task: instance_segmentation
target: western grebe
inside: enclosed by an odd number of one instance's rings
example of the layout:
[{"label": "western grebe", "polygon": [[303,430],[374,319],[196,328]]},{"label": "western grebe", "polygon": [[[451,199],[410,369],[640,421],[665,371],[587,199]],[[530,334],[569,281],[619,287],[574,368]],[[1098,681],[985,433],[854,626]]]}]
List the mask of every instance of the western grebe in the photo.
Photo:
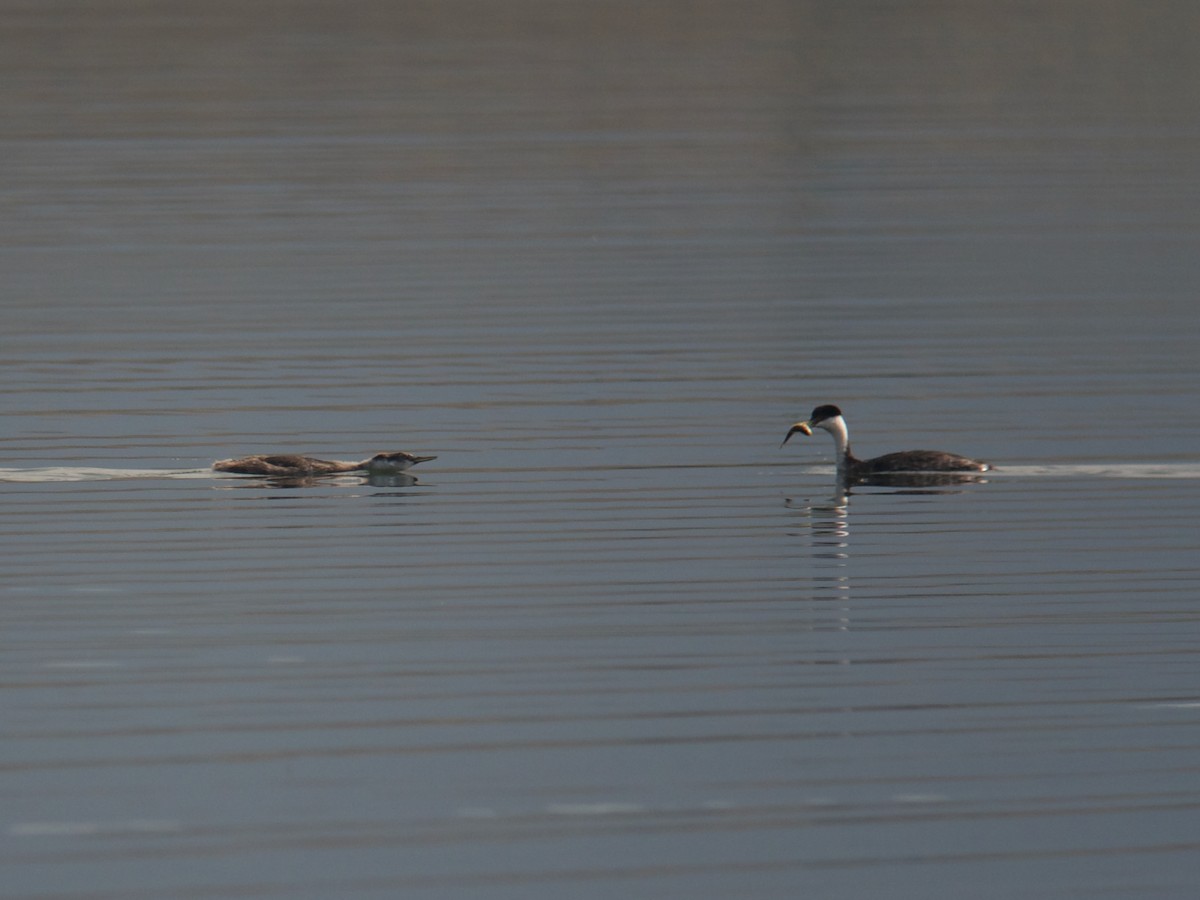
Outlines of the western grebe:
[{"label": "western grebe", "polygon": [[860,460],[854,457],[850,449],[847,426],[840,409],[833,405],[822,405],[814,409],[809,419],[793,425],[785,437],[783,445],[797,432],[812,436],[814,427],[831,433],[836,445],[838,476],[845,481],[869,479],[875,476],[903,473],[947,473],[984,472],[992,469],[988,463],[941,451],[917,450],[896,452],[866,460]]},{"label": "western grebe", "polygon": [[381,453],[361,462],[331,461],[297,455],[256,455],[214,462],[212,469],[217,471],[241,474],[273,476],[318,476],[359,472],[371,475],[393,475],[419,463],[436,459],[436,456],[419,456],[403,451]]}]

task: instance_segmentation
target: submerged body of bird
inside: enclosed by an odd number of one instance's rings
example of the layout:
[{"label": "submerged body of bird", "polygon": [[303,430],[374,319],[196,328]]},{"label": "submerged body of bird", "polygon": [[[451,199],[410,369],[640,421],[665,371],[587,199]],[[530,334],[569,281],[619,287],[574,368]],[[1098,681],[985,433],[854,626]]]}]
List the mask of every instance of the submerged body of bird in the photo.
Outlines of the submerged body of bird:
[{"label": "submerged body of bird", "polygon": [[291,454],[271,455],[256,455],[217,461],[212,468],[217,471],[238,474],[283,477],[309,477],[342,474],[359,473],[371,475],[395,475],[416,464],[436,459],[436,456],[419,456],[403,451],[376,454],[369,459],[358,462],[327,460]]}]

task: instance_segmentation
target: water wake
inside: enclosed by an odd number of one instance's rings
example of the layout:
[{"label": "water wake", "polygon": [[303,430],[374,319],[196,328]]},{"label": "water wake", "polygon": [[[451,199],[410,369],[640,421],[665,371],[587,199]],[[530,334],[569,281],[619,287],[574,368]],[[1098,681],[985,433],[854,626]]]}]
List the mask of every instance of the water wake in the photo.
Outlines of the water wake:
[{"label": "water wake", "polygon": [[49,482],[70,482],[127,479],[162,478],[178,479],[212,477],[213,473],[211,469],[166,470],[162,469],[133,469],[61,466],[24,469],[10,468],[0,468],[0,482],[44,483]]},{"label": "water wake", "polygon": [[1085,464],[1004,465],[986,473],[986,478],[1001,477],[1096,477],[1122,479],[1200,479],[1200,463],[1093,463]]}]

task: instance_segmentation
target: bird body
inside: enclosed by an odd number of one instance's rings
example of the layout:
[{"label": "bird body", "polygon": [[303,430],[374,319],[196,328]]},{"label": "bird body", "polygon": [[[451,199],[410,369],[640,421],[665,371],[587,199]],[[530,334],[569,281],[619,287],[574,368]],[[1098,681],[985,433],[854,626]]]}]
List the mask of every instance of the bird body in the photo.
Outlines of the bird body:
[{"label": "bird body", "polygon": [[389,475],[398,473],[418,463],[436,459],[436,456],[419,456],[403,451],[378,454],[361,462],[326,460],[298,455],[256,455],[218,461],[213,464],[214,470],[228,473],[283,477],[292,476],[310,477],[349,473],[363,473],[371,475]]},{"label": "bird body", "polygon": [[879,475],[903,473],[959,473],[988,471],[991,467],[988,463],[941,451],[923,450],[902,451],[864,460],[855,457],[850,448],[847,425],[839,408],[831,404],[816,407],[809,419],[792,425],[784,440],[785,444],[797,432],[812,436],[814,427],[828,432],[834,439],[836,447],[838,472],[840,478],[847,481],[867,479]]}]

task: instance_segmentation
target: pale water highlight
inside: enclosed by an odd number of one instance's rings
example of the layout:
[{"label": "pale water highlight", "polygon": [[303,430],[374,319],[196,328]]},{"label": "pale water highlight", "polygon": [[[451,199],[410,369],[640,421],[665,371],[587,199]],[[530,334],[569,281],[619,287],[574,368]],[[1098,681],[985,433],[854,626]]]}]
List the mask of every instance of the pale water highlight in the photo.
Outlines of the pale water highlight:
[{"label": "pale water highlight", "polygon": [[[606,898],[1193,898],[1200,829],[1200,630],[1198,326],[1200,137],[1195,118],[1200,13],[1185,4],[1107,4],[505,3],[106,4],[103,15],[60,3],[15,14],[2,66],[4,324],[0,357],[0,848],[6,893],[28,898]],[[821,402],[844,408],[864,456],[905,447],[946,447],[995,464],[977,485],[836,490],[828,441],[779,450],[783,430]],[[272,451],[346,460],[396,446],[438,455],[410,477],[277,480],[212,473],[212,460]]]}]

